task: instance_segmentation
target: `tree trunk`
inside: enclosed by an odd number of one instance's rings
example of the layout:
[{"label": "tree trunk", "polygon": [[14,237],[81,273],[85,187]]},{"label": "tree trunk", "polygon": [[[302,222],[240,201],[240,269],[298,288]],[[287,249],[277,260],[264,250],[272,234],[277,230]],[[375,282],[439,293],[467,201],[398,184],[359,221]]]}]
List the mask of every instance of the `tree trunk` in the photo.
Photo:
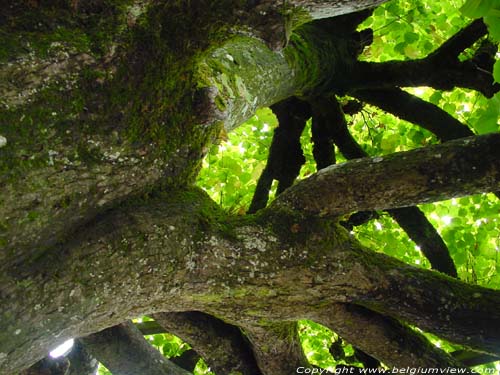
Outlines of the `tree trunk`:
[{"label": "tree trunk", "polygon": [[[381,0],[337,1],[240,2],[203,0],[172,2],[140,1],[96,2],[13,2],[0,17],[7,54],[0,54],[0,124],[0,374],[13,374],[29,367],[66,339],[87,336],[145,314],[199,311],[244,329],[254,358],[263,373],[283,374],[304,361],[293,335],[281,335],[302,318],[320,319],[342,329],[341,323],[323,315],[340,304],[385,316],[392,325],[396,320],[417,326],[462,345],[492,354],[500,354],[500,292],[468,285],[431,271],[416,269],[388,257],[366,250],[337,223],[337,215],[360,209],[387,208],[499,188],[497,135],[466,139],[431,149],[350,163],[325,170],[287,190],[275,204],[255,215],[235,218],[221,211],[204,193],[192,186],[209,145],[253,114],[254,110],[292,96],[346,91],[361,44],[355,29],[368,12],[307,24],[291,36],[289,31],[312,19],[348,13],[379,4]],[[424,348],[420,362],[406,353],[399,358],[374,350],[395,363],[457,365],[446,354]],[[279,349],[281,363],[271,364],[271,354]],[[366,189],[367,179],[375,184]],[[442,182],[450,176],[452,185]],[[370,347],[369,339],[359,343]]]}]

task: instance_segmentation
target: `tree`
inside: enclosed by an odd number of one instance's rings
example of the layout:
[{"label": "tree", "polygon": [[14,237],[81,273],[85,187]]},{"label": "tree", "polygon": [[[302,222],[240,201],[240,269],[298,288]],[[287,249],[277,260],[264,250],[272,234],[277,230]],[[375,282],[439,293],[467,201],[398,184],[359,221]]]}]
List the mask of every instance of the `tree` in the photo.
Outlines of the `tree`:
[{"label": "tree", "polygon": [[[192,370],[193,359],[203,357],[217,373],[288,374],[311,366],[298,344],[297,319],[310,319],[331,328],[356,348],[356,361],[368,367],[465,367],[484,355],[491,361],[500,356],[500,291],[460,281],[448,247],[416,204],[500,190],[499,134],[478,135],[440,107],[404,91],[403,87],[428,86],[437,90],[470,89],[492,100],[485,107],[481,131],[497,130],[499,84],[492,78],[497,47],[486,35],[496,36],[493,7],[472,10],[485,18],[470,21],[440,44],[427,46],[429,54],[411,60],[379,62],[359,59],[362,50],[373,43],[373,30],[358,28],[382,1],[168,1],[103,0],[42,2],[14,0],[2,12],[0,167],[1,204],[0,369],[4,374],[76,371],[94,371],[93,356],[116,374],[184,374]],[[212,145],[255,113],[257,108],[271,106],[279,121],[248,215],[226,213],[194,184],[203,159]],[[345,115],[357,113],[366,102],[419,126],[445,143],[371,158],[350,133]],[[434,270],[417,268],[363,246],[348,231],[378,214],[375,210],[386,210],[421,248]],[[127,320],[144,315],[152,316],[164,330],[177,334],[193,347],[192,357],[176,364],[153,351],[136,326]],[[312,119],[313,153],[319,172],[294,184],[304,160],[299,139],[308,118]],[[51,348],[69,338],[79,338],[77,352],[56,366],[43,359]],[[453,356],[432,344],[414,326],[464,348]],[[272,180],[278,180],[277,199],[267,205]],[[357,160],[335,165],[334,144],[346,159]]]}]

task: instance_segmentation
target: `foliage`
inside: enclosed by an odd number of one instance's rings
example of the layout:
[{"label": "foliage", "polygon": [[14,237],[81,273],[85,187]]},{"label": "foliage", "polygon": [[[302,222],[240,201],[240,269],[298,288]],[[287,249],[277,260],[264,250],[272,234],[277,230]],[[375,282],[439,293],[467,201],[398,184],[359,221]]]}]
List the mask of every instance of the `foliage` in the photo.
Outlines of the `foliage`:
[{"label": "foliage", "polygon": [[233,131],[219,144],[213,145],[203,163],[203,167],[198,178],[198,184],[217,202],[228,211],[243,214],[248,207],[258,179],[265,166],[272,135],[272,131],[277,124],[277,120],[268,108],[260,110],[242,126]]}]

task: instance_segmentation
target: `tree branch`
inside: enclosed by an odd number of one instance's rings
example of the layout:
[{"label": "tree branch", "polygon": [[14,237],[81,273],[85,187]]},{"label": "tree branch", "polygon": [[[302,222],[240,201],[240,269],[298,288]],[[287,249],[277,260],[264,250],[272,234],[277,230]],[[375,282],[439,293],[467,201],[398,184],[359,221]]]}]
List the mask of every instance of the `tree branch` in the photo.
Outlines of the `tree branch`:
[{"label": "tree branch", "polygon": [[331,123],[336,123],[342,119],[338,118],[331,118],[329,115],[341,113],[329,111],[327,115],[324,110],[324,101],[327,99],[317,98],[313,99],[315,100],[311,100],[312,114],[312,129],[313,154],[316,164],[317,170],[322,169],[328,166],[336,163],[334,142],[333,137]]},{"label": "tree branch", "polygon": [[97,371],[98,367],[98,361],[87,352],[85,348],[79,340],[75,340],[74,344],[69,354],[66,356],[70,363],[69,375],[95,375]]},{"label": "tree branch", "polygon": [[500,184],[500,134],[492,134],[452,141],[442,144],[381,157],[369,158],[348,162],[323,169],[316,174],[296,184],[277,199],[271,207],[286,207],[324,215],[340,215],[355,211],[394,208],[447,199],[454,197],[499,190]]},{"label": "tree branch", "polygon": [[482,21],[476,21],[456,34],[435,51],[423,59],[407,61],[390,61],[381,63],[357,62],[353,68],[353,79],[347,83],[346,89],[350,94],[360,89],[389,88],[400,86],[412,87],[419,86],[430,86],[437,89],[450,90],[456,87],[461,87],[475,90],[490,98],[500,90],[500,85],[494,82],[491,69],[479,68],[474,59],[462,62],[457,59],[461,47],[465,48],[486,33],[486,29]]},{"label": "tree branch", "polygon": [[442,141],[446,141],[459,138],[473,136],[474,134],[469,128],[437,106],[408,93],[398,88],[388,88],[386,89],[360,90],[352,93],[353,96],[365,102],[375,105],[383,110],[392,114],[401,119],[405,120],[430,131],[434,134]]},{"label": "tree branch", "polygon": [[500,315],[495,307],[500,303],[500,292],[466,284],[434,272],[414,268],[382,254],[365,250],[341,228],[330,220],[279,208],[263,210],[259,215],[240,218],[227,217],[205,194],[194,189],[176,193],[169,191],[109,212],[87,228],[83,228],[70,242],[39,259],[40,269],[32,269],[28,277],[16,281],[0,273],[0,353],[10,353],[0,357],[0,369],[7,373],[14,373],[43,357],[49,348],[70,337],[81,337],[134,316],[147,315],[160,311],[183,310],[208,311],[244,327],[255,323],[256,318],[274,322],[309,318],[313,320],[319,311],[332,303],[352,303],[366,305],[369,309],[380,311],[455,342],[487,352],[497,350],[500,345]]},{"label": "tree branch", "polygon": [[451,353],[454,358],[469,367],[489,363],[500,360],[500,356],[494,356],[474,351],[466,350],[458,350]]},{"label": "tree branch", "polygon": [[311,367],[303,352],[298,334],[296,322],[260,322],[260,324],[245,325],[244,329],[247,336],[252,344],[257,361],[264,374],[289,374],[296,373],[298,367]]},{"label": "tree branch", "polygon": [[310,109],[308,104],[294,97],[276,104],[270,107],[278,118],[278,126],[274,131],[273,137],[266,166],[258,180],[257,185],[248,213],[254,213],[260,209],[264,208],[267,204],[269,193],[273,180],[278,180],[278,185],[277,194],[279,194],[287,188],[292,185],[299,173],[301,167],[305,161],[300,142],[300,137],[305,126],[307,120],[310,116]]},{"label": "tree branch", "polygon": [[260,371],[248,342],[237,327],[228,324],[207,314],[199,312],[193,311],[192,312],[174,313],[158,313],[153,315],[153,318],[163,327],[168,331],[178,336],[190,345],[206,362],[215,373],[224,374],[228,374],[234,372],[238,372],[244,375],[258,375]]},{"label": "tree branch", "polygon": [[[482,19],[477,19],[459,31],[446,41],[439,48],[429,55],[429,58],[433,58],[437,61],[441,59],[440,63],[443,63],[443,59],[449,61],[458,59],[459,55],[467,48],[471,47],[475,42],[488,33],[487,27]],[[445,65],[448,62],[444,62]]]},{"label": "tree branch", "polygon": [[[423,253],[431,263],[432,268],[439,271],[447,274],[453,277],[457,277],[457,272],[446,245],[435,229],[422,212],[416,207],[404,207],[406,208],[392,209],[387,211],[408,235],[421,249]],[[352,137],[347,128],[347,123],[339,103],[335,98],[329,99],[317,99],[315,106],[319,108],[318,115],[324,117],[324,121],[328,121],[330,137],[337,145],[346,158],[351,159],[366,157],[367,154]],[[353,216],[353,220],[349,219],[345,226],[352,226],[354,221],[360,216],[368,219],[374,215],[368,215],[368,211],[360,211],[356,217]]]},{"label": "tree branch", "polygon": [[127,322],[80,339],[85,348],[88,352],[102,363],[115,375],[134,375],[138,374],[151,375],[188,375],[189,373],[174,364],[168,360],[157,350],[150,345],[144,338],[139,330],[131,322]]},{"label": "tree branch", "polygon": [[376,313],[359,306],[340,304],[335,304],[317,318],[319,322],[330,328],[351,344],[379,360],[388,366],[401,368],[410,367],[416,368],[421,367],[425,368],[434,367],[439,368],[454,367],[461,367],[460,363],[445,352],[431,344],[424,336],[405,326],[396,320]]},{"label": "tree branch", "polygon": [[420,249],[425,257],[429,260],[432,269],[439,271],[453,277],[457,277],[457,271],[454,263],[449,253],[448,248],[435,228],[429,221],[423,212],[418,207],[409,207],[386,210],[391,216],[401,227]]},{"label": "tree branch", "polygon": [[[474,286],[462,283],[446,276],[428,278],[422,275],[418,276],[415,268],[402,266],[400,271],[396,271],[392,266],[380,264],[381,268],[386,269],[385,279],[373,293],[362,298],[351,301],[387,316],[391,316],[395,319],[415,325],[425,331],[433,333],[452,342],[461,344],[467,348],[499,356],[500,352],[500,326],[493,322],[500,321],[500,314],[494,309],[497,291],[484,288],[469,294]],[[423,313],[433,317],[432,323],[421,317]],[[413,293],[417,284],[418,292]]]}]

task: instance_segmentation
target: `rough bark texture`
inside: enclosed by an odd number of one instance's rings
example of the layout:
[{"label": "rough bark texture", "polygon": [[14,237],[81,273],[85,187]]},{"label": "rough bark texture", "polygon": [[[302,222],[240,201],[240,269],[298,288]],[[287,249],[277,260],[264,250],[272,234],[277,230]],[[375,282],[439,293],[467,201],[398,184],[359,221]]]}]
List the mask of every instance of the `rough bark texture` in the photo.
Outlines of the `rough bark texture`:
[{"label": "rough bark texture", "polygon": [[419,334],[395,320],[357,306],[341,304],[331,306],[330,310],[316,319],[328,327],[334,327],[337,333],[353,345],[366,348],[367,353],[378,359],[388,366],[417,368],[422,367],[432,367],[441,368],[461,366],[459,362],[441,350],[435,347]]},{"label": "rough bark texture", "polygon": [[226,374],[237,373],[244,375],[256,375],[260,372],[250,347],[243,335],[237,327],[227,324],[220,320],[203,313],[197,312],[186,312],[182,313],[162,313],[154,315],[155,320],[168,331],[181,338],[196,350],[215,373]]},{"label": "rough bark texture", "polygon": [[152,347],[144,338],[141,332],[130,321],[110,328],[95,334],[80,339],[87,351],[102,363],[115,375],[134,375],[138,374],[151,375],[188,375],[189,373],[174,364],[167,359],[157,350]]},{"label": "rough bark texture", "polygon": [[[296,340],[295,321],[303,318],[322,319],[334,329],[346,328],[347,324],[321,314],[345,303],[373,314],[371,320],[359,312],[359,322],[384,337],[378,327],[400,321],[400,332],[410,335],[404,324],[412,324],[461,345],[491,354],[500,354],[500,292],[466,284],[431,271],[417,269],[364,248],[338,224],[335,216],[356,210],[389,208],[499,188],[499,135],[489,135],[396,155],[357,161],[327,169],[285,191],[275,204],[256,215],[235,218],[221,211],[204,193],[192,187],[203,157],[225,128],[229,130],[251,115],[256,107],[273,104],[294,95],[314,96],[384,87],[386,82],[368,82],[364,87],[357,78],[374,71],[386,74],[392,88],[403,85],[427,69],[430,60],[372,65],[355,63],[364,42],[356,27],[370,12],[306,23],[312,19],[364,9],[381,1],[276,1],[88,1],[14,1],[0,13],[2,46],[0,53],[0,125],[0,374],[16,374],[44,358],[49,350],[69,338],[83,338],[92,354],[121,373],[156,359],[160,366],[146,371],[181,372],[151,350],[136,330],[122,322],[141,315],[200,311],[243,330],[260,371],[274,375],[286,374],[305,361]],[[363,350],[391,363],[445,366],[456,363],[413,336],[410,346],[385,339],[404,352],[399,356],[378,348],[353,328],[350,338]],[[477,82],[471,79],[470,61],[437,68],[429,82],[451,68],[451,88],[463,84],[491,94],[498,89],[484,71]],[[457,55],[473,36],[484,34],[479,24],[478,33],[467,30],[443,47],[441,54]],[[127,342],[139,359],[103,350]],[[410,356],[409,347],[423,356]],[[28,71],[26,79],[15,79]]]},{"label": "rough bark texture", "polygon": [[448,142],[443,144],[380,157],[361,159],[327,167],[308,179],[300,182],[283,194],[276,202],[275,206],[285,206],[323,215],[339,215],[361,210],[396,208],[471,194],[496,191],[499,187],[500,167],[500,136],[495,133],[489,135],[467,138]]}]

